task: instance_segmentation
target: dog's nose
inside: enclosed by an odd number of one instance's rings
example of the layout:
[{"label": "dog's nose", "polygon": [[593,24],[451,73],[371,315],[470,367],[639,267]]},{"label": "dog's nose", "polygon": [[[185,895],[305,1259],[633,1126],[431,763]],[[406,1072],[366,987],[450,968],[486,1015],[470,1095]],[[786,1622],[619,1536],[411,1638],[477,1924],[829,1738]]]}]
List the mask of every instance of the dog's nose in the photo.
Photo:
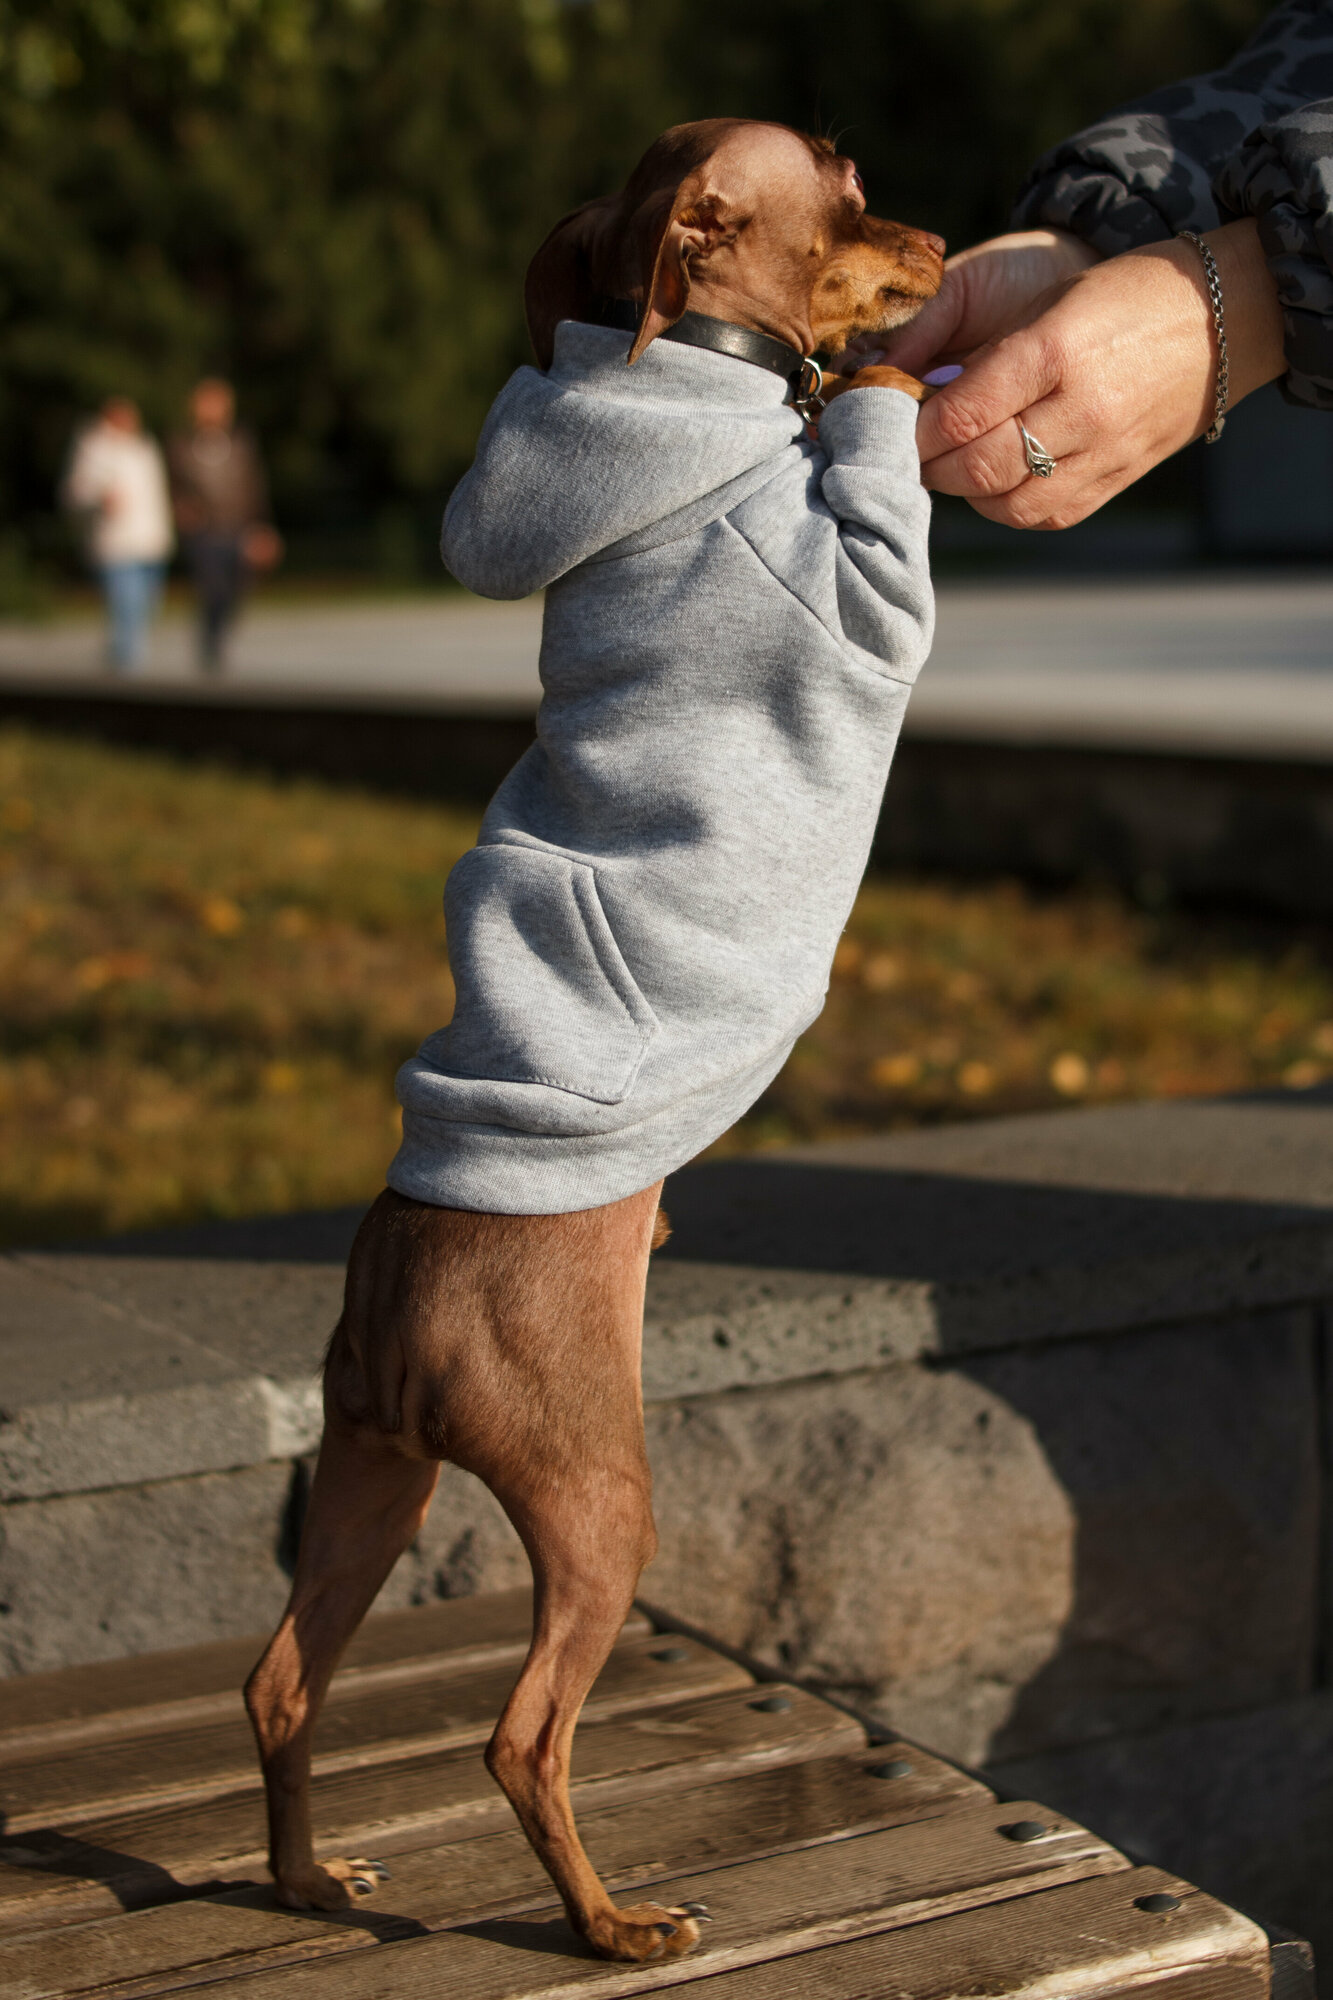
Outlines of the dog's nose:
[{"label": "dog's nose", "polygon": [[946,255],[947,245],[945,239],[928,231],[918,231],[922,243],[942,259]]}]

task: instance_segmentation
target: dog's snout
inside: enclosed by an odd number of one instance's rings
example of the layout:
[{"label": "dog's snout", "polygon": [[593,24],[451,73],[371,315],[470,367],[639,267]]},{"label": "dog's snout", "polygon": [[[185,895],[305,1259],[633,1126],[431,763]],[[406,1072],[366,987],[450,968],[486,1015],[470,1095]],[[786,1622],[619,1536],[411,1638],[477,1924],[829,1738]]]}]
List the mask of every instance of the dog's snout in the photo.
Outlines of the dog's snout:
[{"label": "dog's snout", "polygon": [[945,239],[929,231],[919,231],[918,235],[922,245],[942,260],[948,248]]}]

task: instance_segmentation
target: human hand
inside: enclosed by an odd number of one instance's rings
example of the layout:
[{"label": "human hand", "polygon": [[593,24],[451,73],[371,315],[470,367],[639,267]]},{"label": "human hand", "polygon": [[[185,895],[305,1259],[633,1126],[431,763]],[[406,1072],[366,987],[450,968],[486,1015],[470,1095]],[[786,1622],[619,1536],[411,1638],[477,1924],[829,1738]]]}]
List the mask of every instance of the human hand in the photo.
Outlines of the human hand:
[{"label": "human hand", "polygon": [[281,535],[270,524],[253,524],[246,530],[242,538],[242,555],[248,567],[259,572],[266,572],[273,569],[281,562],[284,552],[284,545]]},{"label": "human hand", "polygon": [[[1073,525],[1209,427],[1213,417],[1217,362],[1216,338],[1202,260],[1193,244],[1174,241],[1121,255],[1075,273],[1019,327],[974,356],[965,372],[924,406],[917,429],[924,483],[932,490],[964,496],[985,517],[1013,526],[1057,528]],[[1207,233],[1221,277],[1230,358],[1231,402],[1284,372],[1281,311],[1252,219]],[[1045,480],[1028,474],[1018,417],[1057,461],[1054,475]]]}]

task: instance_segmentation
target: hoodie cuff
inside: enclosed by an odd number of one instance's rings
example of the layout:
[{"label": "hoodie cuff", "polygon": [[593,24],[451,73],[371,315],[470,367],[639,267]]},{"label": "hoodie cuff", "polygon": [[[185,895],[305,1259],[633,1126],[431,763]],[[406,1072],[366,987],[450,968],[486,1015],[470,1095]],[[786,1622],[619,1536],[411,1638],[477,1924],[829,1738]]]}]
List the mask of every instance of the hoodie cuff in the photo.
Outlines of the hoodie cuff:
[{"label": "hoodie cuff", "polygon": [[1253,214],[1283,312],[1288,373],[1279,386],[1289,403],[1333,411],[1333,99],[1320,101],[1257,128],[1219,172],[1214,185],[1219,207],[1228,218]]},{"label": "hoodie cuff", "polygon": [[878,463],[911,452],[914,470],[916,464],[915,429],[919,406],[917,400],[904,390],[868,385],[864,388],[842,391],[822,412],[819,423],[819,440],[830,459],[842,464],[860,461]]}]

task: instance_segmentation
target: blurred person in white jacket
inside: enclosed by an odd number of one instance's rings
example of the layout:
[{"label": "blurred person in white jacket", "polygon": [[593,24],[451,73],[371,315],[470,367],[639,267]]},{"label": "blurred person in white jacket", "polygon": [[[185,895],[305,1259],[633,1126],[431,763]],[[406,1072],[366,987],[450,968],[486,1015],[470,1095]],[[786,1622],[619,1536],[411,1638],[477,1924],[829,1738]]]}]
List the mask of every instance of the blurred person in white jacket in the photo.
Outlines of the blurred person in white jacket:
[{"label": "blurred person in white jacket", "polygon": [[103,585],[108,613],[107,664],[112,672],[129,674],[142,665],[149,627],[157,609],[175,539],[164,457],[157,443],[144,433],[138,407],[126,397],[111,397],[75,441],[63,489],[64,503],[86,521],[89,558]]}]

